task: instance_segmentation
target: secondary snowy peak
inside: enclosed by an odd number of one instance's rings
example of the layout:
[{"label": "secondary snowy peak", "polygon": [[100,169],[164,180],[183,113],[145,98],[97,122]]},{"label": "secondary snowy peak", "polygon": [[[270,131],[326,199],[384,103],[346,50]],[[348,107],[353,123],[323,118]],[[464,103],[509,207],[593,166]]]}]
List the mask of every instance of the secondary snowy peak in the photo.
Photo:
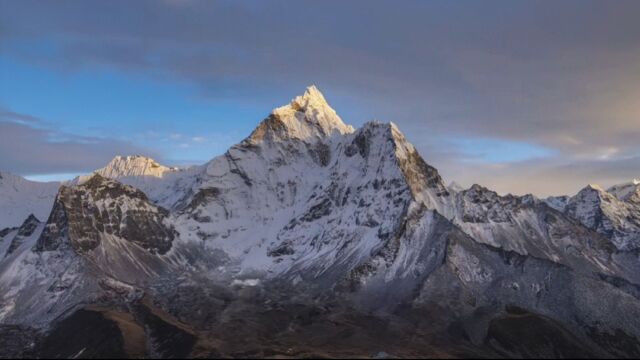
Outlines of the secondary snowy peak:
[{"label": "secondary snowy peak", "polygon": [[0,230],[9,227],[13,227],[20,226],[27,217],[32,214],[41,219],[46,219],[53,205],[54,199],[60,185],[58,182],[37,182],[28,180],[22,177],[5,172],[0,172]]},{"label": "secondary snowy peak", "polygon": [[320,91],[314,86],[309,86],[304,94],[293,99],[290,104],[274,109],[270,115],[257,127],[247,140],[254,143],[267,139],[272,140],[279,140],[292,138],[311,141],[318,138],[328,137],[335,133],[346,134],[354,132],[354,127],[346,125],[333,109],[329,105]]},{"label": "secondary snowy peak", "polygon": [[189,182],[194,174],[198,172],[198,167],[185,168],[169,167],[162,165],[153,159],[143,156],[136,155],[132,156],[117,156],[110,161],[105,167],[99,169],[88,175],[80,176],[63,184],[67,186],[81,185],[88,181],[96,174],[109,179],[113,179],[123,184],[131,186],[145,193],[155,204],[163,207],[170,208],[174,204],[183,196],[182,192],[189,190],[191,184]]},{"label": "secondary snowy peak", "polygon": [[615,185],[606,190],[620,200],[625,201],[629,200],[636,195],[640,201],[640,185],[640,180],[634,179],[632,181],[620,184]]},{"label": "secondary snowy peak", "polygon": [[[367,149],[375,146],[379,146],[383,139],[385,138],[393,144],[394,156],[401,171],[415,199],[418,199],[426,204],[430,208],[437,208],[436,203],[441,202],[433,199],[450,195],[437,169],[427,164],[412,144],[406,140],[405,136],[393,122],[387,123],[382,123],[374,121],[366,124],[363,127],[357,134],[354,141],[359,146],[365,144]],[[370,136],[377,131],[383,131],[386,135],[375,137]]]},{"label": "secondary snowy peak", "polygon": [[166,173],[179,170],[176,168],[163,166],[154,160],[145,156],[135,155],[133,156],[117,156],[113,159],[103,168],[96,170],[97,173],[104,177],[115,179],[132,176],[140,176],[163,177]]},{"label": "secondary snowy peak", "polygon": [[568,215],[579,221],[588,228],[595,230],[609,238],[618,249],[623,250],[635,249],[640,247],[640,207],[634,203],[622,201],[611,193],[604,190],[600,186],[589,185],[583,189],[569,200],[565,210]]}]

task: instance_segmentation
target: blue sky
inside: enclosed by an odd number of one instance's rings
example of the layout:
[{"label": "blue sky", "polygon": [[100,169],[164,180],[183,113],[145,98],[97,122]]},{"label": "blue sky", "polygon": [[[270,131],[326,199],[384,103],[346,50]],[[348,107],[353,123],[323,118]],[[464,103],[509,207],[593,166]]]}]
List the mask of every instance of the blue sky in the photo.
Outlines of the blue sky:
[{"label": "blue sky", "polygon": [[598,182],[606,185],[640,176],[638,138],[640,131],[640,25],[640,3],[633,1],[602,2],[582,1],[543,2],[533,1],[442,1],[420,2],[407,1],[299,2],[293,7],[289,2],[168,0],[154,1],[65,1],[49,2],[0,0],[0,169],[40,180],[64,178],[102,166],[114,156],[140,152],[169,165],[203,164],[246,136],[273,108],[284,104],[315,83],[345,121],[357,127],[370,120],[394,121],[428,161],[442,172],[446,180],[468,185],[478,182],[502,192],[549,194],[574,192],[586,183]]},{"label": "blue sky", "polygon": [[51,141],[64,141],[65,134],[118,139],[135,143],[150,150],[149,155],[161,156],[166,161],[177,164],[188,163],[201,163],[210,159],[213,154],[220,154],[250,131],[256,119],[260,119],[266,111],[253,104],[235,104],[228,101],[215,101],[202,98],[187,84],[169,82],[107,69],[86,70],[75,72],[60,72],[30,64],[23,64],[7,59],[0,59],[0,75],[4,84],[0,89],[0,97],[3,105],[16,112],[28,114],[42,120],[45,126],[54,127],[61,137]]},{"label": "blue sky", "polygon": [[[159,157],[169,165],[179,165],[201,164],[222,153],[230,146],[242,140],[272,108],[285,103],[288,95],[283,95],[279,103],[267,100],[247,101],[226,99],[218,100],[205,98],[187,83],[163,80],[107,69],[97,69],[68,72],[54,71],[45,67],[17,62],[10,59],[0,59],[0,76],[4,81],[5,86],[0,87],[0,99],[14,111],[36,117],[43,121],[43,126],[55,127],[58,138],[50,138],[52,142],[67,140],[75,135],[110,138],[135,143],[150,151],[144,155]],[[498,139],[465,137],[451,137],[443,146],[456,147],[468,161],[499,163],[518,161],[549,156],[552,151],[543,147],[521,142]],[[35,180],[58,180],[77,175],[77,172],[44,174],[40,173],[25,174]],[[362,119],[354,124],[361,125]]]}]

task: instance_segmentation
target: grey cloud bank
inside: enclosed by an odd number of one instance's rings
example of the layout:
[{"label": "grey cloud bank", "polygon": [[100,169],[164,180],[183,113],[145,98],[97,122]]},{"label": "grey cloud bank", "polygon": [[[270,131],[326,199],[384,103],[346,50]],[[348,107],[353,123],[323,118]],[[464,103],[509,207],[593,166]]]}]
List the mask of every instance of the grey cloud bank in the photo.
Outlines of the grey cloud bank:
[{"label": "grey cloud bank", "polygon": [[39,124],[43,124],[39,119],[3,110],[0,114],[0,169],[22,175],[69,173],[85,173],[90,172],[106,163],[116,154],[147,154],[158,155],[156,153],[123,141],[106,138],[85,137],[60,133],[45,127],[35,127],[30,124],[21,123],[21,119],[28,119]]}]

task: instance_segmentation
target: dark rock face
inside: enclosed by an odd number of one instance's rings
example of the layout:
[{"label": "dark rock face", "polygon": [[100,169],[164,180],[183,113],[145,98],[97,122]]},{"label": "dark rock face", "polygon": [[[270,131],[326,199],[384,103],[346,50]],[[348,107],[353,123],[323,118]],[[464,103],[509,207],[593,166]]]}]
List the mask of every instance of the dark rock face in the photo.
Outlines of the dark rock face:
[{"label": "dark rock face", "polygon": [[15,230],[17,228],[13,228],[10,227],[0,230],[0,238],[2,238],[6,236],[11,232]]},{"label": "dark rock face", "polygon": [[251,180],[244,170],[239,166],[238,165],[236,159],[232,156],[230,152],[228,151],[229,152],[225,153],[225,157],[227,160],[231,169],[230,172],[235,174],[239,176],[244,182],[247,186],[252,186],[252,182]]},{"label": "dark rock face", "polygon": [[368,157],[369,151],[369,138],[371,134],[368,128],[364,131],[360,131],[355,137],[351,145],[346,148],[345,153],[348,157],[350,157],[356,154],[360,154],[360,156],[364,158]]},{"label": "dark rock face", "polygon": [[220,194],[220,189],[215,187],[211,188],[204,188],[199,190],[192,198],[188,206],[188,208],[193,210],[202,205],[210,201],[214,201]]},{"label": "dark rock face", "polygon": [[399,131],[395,125],[391,124],[388,129],[390,139],[395,145],[404,155],[398,156],[399,167],[412,191],[414,196],[421,193],[426,190],[432,191],[439,197],[450,195],[437,169],[427,164],[417,151],[405,138],[403,134]]},{"label": "dark rock face", "polygon": [[270,140],[281,136],[286,133],[286,126],[283,122],[278,116],[274,114],[270,114],[267,118],[260,123],[260,124],[253,132],[245,141],[247,143],[252,143],[252,144],[266,140]]},{"label": "dark rock face", "polygon": [[523,356],[527,358],[591,358],[598,352],[593,349],[585,348],[584,344],[559,324],[554,321],[524,310],[510,311],[506,315],[491,320],[487,332],[485,344],[503,356],[510,358]]},{"label": "dark rock face", "polygon": [[[190,357],[197,339],[192,332],[180,324],[170,315],[142,299],[131,304],[128,309],[109,306],[90,306],[82,308],[53,323],[51,329],[43,336],[33,337],[27,353],[23,352],[26,345],[18,343],[14,345],[17,354],[33,356],[39,358],[180,358]],[[20,332],[15,337],[20,340],[30,329],[16,329],[6,328],[4,332],[8,335]],[[4,329],[0,327],[0,335]]]},{"label": "dark rock face", "polygon": [[166,320],[154,313],[151,308],[142,304],[137,304],[133,307],[137,320],[146,328],[147,336],[154,345],[149,352],[152,357],[169,358],[184,358],[190,355],[197,340],[196,336],[177,325]]},{"label": "dark rock face", "polygon": [[271,257],[277,257],[294,254],[295,252],[293,248],[290,244],[284,243],[282,244],[281,244],[277,247],[273,249],[268,250],[267,254]]},{"label": "dark rock face", "polygon": [[12,325],[0,325],[0,359],[33,358],[37,357],[36,356],[35,344],[39,342],[41,335],[37,330],[20,326]]},{"label": "dark rock face", "polygon": [[62,187],[59,192],[54,203],[54,206],[48,220],[35,248],[36,251],[53,251],[61,248],[63,242],[68,236],[68,221],[66,209],[61,199],[63,191],[67,191]]},{"label": "dark rock face", "polygon": [[55,202],[51,216],[36,247],[40,251],[56,250],[67,236],[73,249],[79,252],[86,252],[98,248],[104,235],[112,235],[134,243],[153,253],[165,254],[170,248],[176,232],[164,223],[168,215],[167,211],[151,204],[144,193],[138,190],[104,178],[96,174],[83,185],[75,187],[62,187]]},{"label": "dark rock face", "polygon": [[23,223],[20,227],[17,235],[19,236],[26,237],[30,236],[33,234],[40,222],[33,214],[30,214],[29,216]]},{"label": "dark rock face", "polygon": [[40,342],[35,350],[39,357],[50,358],[72,358],[76,357],[83,358],[109,358],[120,359],[127,358],[124,348],[124,340],[116,322],[108,319],[98,312],[86,310],[79,310],[69,317],[58,323],[54,329]]},{"label": "dark rock face", "polygon": [[31,236],[35,231],[40,223],[40,222],[32,213],[23,223],[20,227],[17,234],[12,241],[12,242],[7,250],[6,256],[9,256],[11,254],[21,246],[25,238]]},{"label": "dark rock face", "polygon": [[331,152],[329,146],[321,142],[316,143],[311,145],[307,145],[308,152],[312,159],[319,165],[325,167],[329,165],[331,158]]},{"label": "dark rock face", "polygon": [[318,219],[331,213],[333,205],[330,199],[325,198],[320,202],[310,207],[310,209],[301,217],[300,221],[310,222]]},{"label": "dark rock face", "polygon": [[418,193],[424,189],[424,187],[436,189],[438,196],[448,196],[449,192],[444,185],[441,177],[436,169],[426,163],[415,149],[408,154],[407,159],[400,159],[400,166],[409,184],[414,192]]},{"label": "dark rock face", "polygon": [[460,193],[463,198],[462,205],[462,211],[463,221],[474,223],[485,223],[489,221],[500,223],[509,222],[513,221],[512,214],[520,210],[523,206],[530,205],[521,197],[517,197],[512,195],[500,196],[496,193],[476,184],[469,189]]}]

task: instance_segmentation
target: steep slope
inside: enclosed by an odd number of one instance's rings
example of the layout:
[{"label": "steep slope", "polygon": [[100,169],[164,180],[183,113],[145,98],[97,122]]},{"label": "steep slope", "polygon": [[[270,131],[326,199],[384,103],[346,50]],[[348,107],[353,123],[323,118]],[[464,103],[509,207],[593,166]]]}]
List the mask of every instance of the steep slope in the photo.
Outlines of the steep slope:
[{"label": "steep slope", "polygon": [[631,197],[637,196],[640,189],[640,180],[635,179],[627,183],[618,184],[611,187],[606,191],[622,201],[630,200]]},{"label": "steep slope", "polygon": [[32,213],[15,232],[14,234],[6,234],[9,235],[14,235],[12,236],[6,236],[6,239],[3,239],[3,245],[0,249],[0,259],[5,258],[9,256],[18,250],[23,244],[28,242],[28,238],[33,236],[40,229],[38,229],[41,223]]},{"label": "steep slope", "polygon": [[[96,174],[80,186],[61,187],[47,223],[34,226],[38,220],[28,221],[18,230],[14,240],[21,239],[19,246],[0,263],[0,321],[5,323],[44,324],[81,303],[123,301],[136,296],[136,290],[131,284],[141,283],[152,277],[157,277],[173,269],[171,261],[165,254],[171,249],[175,234],[171,226],[166,223],[167,211],[152,204],[142,192]],[[19,238],[28,226],[30,234],[26,239]]]},{"label": "steep slope", "polygon": [[[640,312],[637,292],[626,289],[619,283],[604,281],[602,276],[593,273],[579,271],[552,261],[501,249],[476,242],[439,214],[423,207],[413,207],[403,226],[403,231],[376,254],[366,263],[352,271],[344,285],[360,305],[372,309],[385,308],[389,311],[404,303],[411,308],[409,315],[429,317],[429,327],[457,328],[474,344],[483,344],[508,357],[524,355],[522,350],[510,351],[540,332],[569,332],[570,336],[554,345],[544,341],[539,345],[523,347],[534,357],[572,356],[568,351],[575,356],[610,356],[622,350],[618,345],[607,340],[606,332],[617,333],[620,339],[636,338],[634,347],[625,355],[640,354],[637,339],[640,329],[640,324],[627,314]],[[530,334],[506,336],[497,332],[504,322],[527,314],[530,319],[511,325],[517,328],[524,326],[531,330]],[[542,319],[553,319],[551,328],[540,323]],[[620,307],[613,313],[608,310],[611,302]]]},{"label": "steep slope", "polygon": [[629,192],[626,196],[629,201],[622,201],[610,193],[595,185],[590,185],[581,190],[579,193],[572,197],[565,208],[565,212],[570,216],[578,220],[585,226],[602,234],[611,240],[618,250],[633,250],[640,247],[640,206],[633,202],[635,192]]},{"label": "steep slope", "polygon": [[551,207],[563,213],[570,199],[570,196],[564,195],[560,195],[562,196],[553,196],[543,199],[544,202]]},{"label": "steep slope", "polygon": [[474,185],[469,189],[457,194],[453,221],[467,234],[479,242],[509,251],[514,251],[521,255],[529,255],[570,266],[578,271],[615,273],[619,270],[611,264],[611,254],[614,249],[607,240],[595,232],[585,228],[575,221],[530,195],[521,197],[510,195],[502,196],[479,185]]},{"label": "steep slope", "polygon": [[0,172],[0,230],[10,227],[20,226],[25,219],[32,214],[41,219],[46,218],[51,210],[55,196],[60,185],[56,182],[45,183],[30,181],[18,176],[13,175],[6,172]]},{"label": "steep slope", "polygon": [[152,205],[144,193],[134,188],[95,174],[81,185],[73,187],[61,187],[51,215],[44,231],[36,244],[35,251],[44,252],[68,248],[90,260],[106,274],[127,282],[133,282],[151,275],[157,275],[166,264],[152,254],[164,255],[171,249],[176,233],[166,221],[168,213],[165,209]]},{"label": "steep slope", "polygon": [[611,241],[618,251],[631,251],[640,247],[640,183],[637,179],[631,182],[615,185],[606,190],[597,185],[589,185],[573,196],[563,196],[551,197],[544,200],[548,205],[581,223],[582,225],[599,233]]},{"label": "steep slope", "polygon": [[[300,127],[293,127],[292,134],[288,135],[279,127],[265,126],[281,120],[270,116],[257,128],[265,131],[258,136],[253,135],[207,165],[185,207],[176,219],[181,241],[206,244],[207,248],[220,250],[239,263],[240,269],[279,274],[283,272],[302,273],[301,268],[314,269],[306,274],[316,277],[323,274],[330,276],[332,267],[347,269],[356,265],[383,238],[393,232],[411,197],[395,155],[397,147],[392,126],[379,123],[369,123],[354,133],[340,135],[342,130],[350,129],[337,120],[331,123],[336,128],[327,128],[306,138],[312,130],[300,132]],[[324,112],[328,106],[309,101],[307,107],[297,108],[298,104],[295,99],[290,108],[299,110],[293,116],[311,129],[322,127],[316,120],[328,118]],[[278,112],[287,113],[281,107]]]}]

